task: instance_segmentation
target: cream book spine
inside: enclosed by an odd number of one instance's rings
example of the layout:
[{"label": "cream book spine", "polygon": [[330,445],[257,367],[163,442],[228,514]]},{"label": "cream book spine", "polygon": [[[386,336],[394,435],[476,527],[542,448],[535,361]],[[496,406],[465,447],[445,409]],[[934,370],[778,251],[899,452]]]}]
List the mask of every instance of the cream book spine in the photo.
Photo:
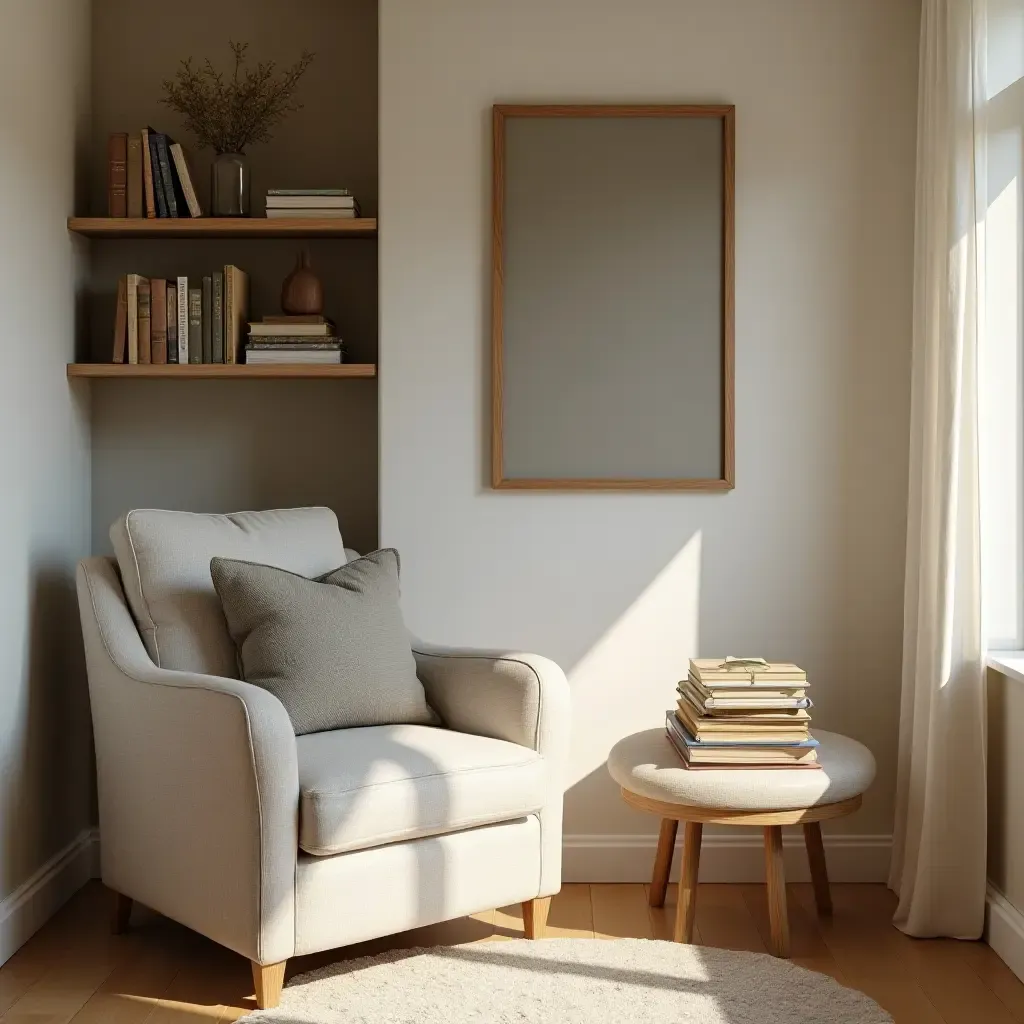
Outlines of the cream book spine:
[{"label": "cream book spine", "polygon": [[191,217],[196,218],[202,217],[202,210],[195,192],[186,158],[180,143],[174,143],[170,148],[170,153],[176,169]]},{"label": "cream book spine", "polygon": [[188,280],[187,276],[177,276],[177,335],[178,363],[183,366],[189,363],[188,337],[189,327]]}]

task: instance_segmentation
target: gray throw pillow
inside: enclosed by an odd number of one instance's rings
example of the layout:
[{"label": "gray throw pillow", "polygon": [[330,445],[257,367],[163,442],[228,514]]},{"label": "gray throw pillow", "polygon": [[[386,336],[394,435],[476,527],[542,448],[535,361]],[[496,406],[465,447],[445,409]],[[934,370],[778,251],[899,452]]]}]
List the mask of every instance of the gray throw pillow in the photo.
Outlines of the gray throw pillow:
[{"label": "gray throw pillow", "polygon": [[349,727],[395,724],[436,724],[437,720],[428,705],[416,668],[399,603],[399,557],[395,549],[383,549],[352,561],[314,580],[272,566],[218,557],[211,559],[210,572],[238,653],[241,676],[247,681],[270,691],[283,702],[297,735]]}]

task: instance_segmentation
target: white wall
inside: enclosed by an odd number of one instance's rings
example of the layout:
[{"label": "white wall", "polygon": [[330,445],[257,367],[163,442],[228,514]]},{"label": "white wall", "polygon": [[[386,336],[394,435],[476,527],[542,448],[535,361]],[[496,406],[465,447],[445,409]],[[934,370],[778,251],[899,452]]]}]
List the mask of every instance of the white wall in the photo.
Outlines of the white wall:
[{"label": "white wall", "polygon": [[[3,31],[0,35],[0,187],[4,224],[0,237],[0,308],[3,312],[2,369],[0,373],[0,810],[0,896],[10,895],[48,860],[75,840],[90,823],[91,778],[90,731],[73,576],[75,563],[89,546],[89,467],[86,392],[68,386],[64,365],[75,356],[76,285],[81,278],[82,254],[68,236],[65,220],[76,206],[75,153],[88,126],[89,0],[10,0],[3,5]],[[0,905],[0,959],[9,955],[9,904]]]},{"label": "white wall", "polygon": [[[818,726],[850,733],[875,750],[881,775],[862,812],[835,830],[884,837],[891,833],[900,676],[907,450],[917,29],[917,0],[519,0],[381,0],[381,539],[403,553],[403,587],[410,628],[434,640],[535,649],[560,661],[572,681],[575,731],[564,826],[575,837],[652,832],[657,823],[623,806],[603,767],[609,747],[626,732],[658,725],[689,655],[755,654],[799,661],[812,673]],[[729,101],[737,107],[737,488],[727,495],[495,493],[487,489],[490,106],[498,101]]]}]

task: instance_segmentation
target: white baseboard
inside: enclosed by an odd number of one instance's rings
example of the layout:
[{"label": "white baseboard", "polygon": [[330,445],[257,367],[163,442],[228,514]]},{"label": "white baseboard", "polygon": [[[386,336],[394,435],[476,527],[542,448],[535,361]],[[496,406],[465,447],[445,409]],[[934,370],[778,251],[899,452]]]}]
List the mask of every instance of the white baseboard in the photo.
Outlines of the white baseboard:
[{"label": "white baseboard", "polygon": [[[566,835],[563,839],[563,879],[567,882],[649,882],[657,843],[656,835],[606,835]],[[763,836],[758,828],[733,833],[705,835],[702,842],[699,881],[748,883],[764,881]],[[823,835],[830,879],[835,882],[886,882],[888,875],[892,844],[892,835],[838,835]],[[783,834],[786,877],[793,882],[809,881],[809,869],[801,831]],[[680,860],[677,848],[672,877],[676,879]]]},{"label": "white baseboard", "polygon": [[86,829],[41,867],[25,882],[0,902],[0,964],[5,962],[77,891],[91,878],[98,874],[98,834],[96,829]]},{"label": "white baseboard", "polygon": [[1020,980],[1024,980],[1024,915],[993,885],[989,883],[986,896],[985,930],[984,935],[985,940]]}]

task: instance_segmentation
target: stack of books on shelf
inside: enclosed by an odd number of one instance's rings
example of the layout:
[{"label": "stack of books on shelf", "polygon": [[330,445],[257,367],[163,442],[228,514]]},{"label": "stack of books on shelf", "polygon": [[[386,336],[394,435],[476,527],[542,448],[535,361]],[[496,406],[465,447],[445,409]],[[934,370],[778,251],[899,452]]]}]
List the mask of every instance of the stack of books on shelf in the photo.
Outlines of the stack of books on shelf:
[{"label": "stack of books on shelf", "polygon": [[319,218],[352,219],[360,216],[358,203],[347,189],[270,189],[267,194],[266,203],[266,217],[271,218]]},{"label": "stack of books on shelf", "polygon": [[769,663],[760,658],[691,659],[688,677],[677,685],[677,708],[666,715],[666,733],[688,769],[756,768],[819,768],[816,750],[818,743],[811,737],[807,674],[795,664]]},{"label": "stack of books on shelf", "polygon": [[343,346],[333,323],[320,315],[274,315],[249,324],[249,340],[245,350],[246,362],[251,365],[312,364],[337,364],[343,361]]},{"label": "stack of books on shelf", "polygon": [[221,271],[199,278],[180,276],[171,280],[144,277],[137,274],[127,274],[118,281],[113,347],[113,363],[168,364],[239,363],[248,311],[249,276],[234,265],[227,265]]},{"label": "stack of books on shelf", "polygon": [[202,211],[194,188],[192,176],[182,147],[168,136],[145,127],[138,133],[111,133],[108,143],[108,215],[112,217],[149,218],[179,218],[202,217]]}]

